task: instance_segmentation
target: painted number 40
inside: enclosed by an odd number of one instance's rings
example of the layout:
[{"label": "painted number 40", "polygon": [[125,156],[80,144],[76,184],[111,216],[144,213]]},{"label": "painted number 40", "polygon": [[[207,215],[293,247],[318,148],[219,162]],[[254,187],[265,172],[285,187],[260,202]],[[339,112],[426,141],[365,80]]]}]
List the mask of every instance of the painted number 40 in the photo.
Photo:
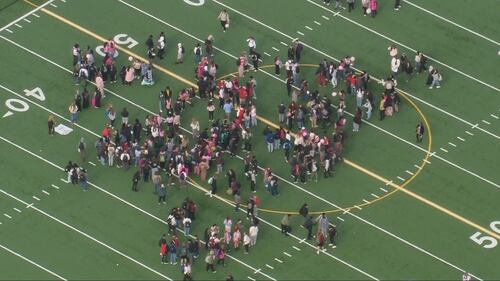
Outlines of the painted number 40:
[{"label": "painted number 40", "polygon": [[[19,99],[9,99],[5,101],[5,106],[6,106],[8,110],[2,117],[3,118],[13,115],[16,112],[25,112],[29,110],[29,106],[28,103],[23,100]],[[42,102],[45,101],[45,96],[41,88],[37,87],[31,90],[26,89],[24,90],[25,96],[30,97],[37,99]]]},{"label": "painted number 40", "polygon": [[[497,239],[493,237],[485,235],[478,231],[471,236],[470,237],[471,240],[484,248],[489,249],[496,247],[498,243]],[[490,223],[490,228],[495,232],[499,234],[500,234],[500,221],[494,221]]]}]

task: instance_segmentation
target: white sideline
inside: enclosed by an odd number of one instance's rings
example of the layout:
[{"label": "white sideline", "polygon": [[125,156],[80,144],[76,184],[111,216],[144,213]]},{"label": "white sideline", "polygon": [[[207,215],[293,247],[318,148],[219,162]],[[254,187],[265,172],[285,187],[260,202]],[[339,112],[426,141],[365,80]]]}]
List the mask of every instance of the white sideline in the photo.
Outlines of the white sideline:
[{"label": "white sideline", "polygon": [[29,12],[18,18],[1,28],[0,27],[0,32],[4,30],[9,28],[10,26],[14,25],[36,12],[55,1],[56,0],[50,0],[48,1],[34,9]]},{"label": "white sideline", "polygon": [[66,281],[67,279],[50,270],[39,264],[28,258],[27,258],[20,254],[0,244],[0,248],[1,248],[10,253],[16,256],[33,265],[41,269],[59,279],[62,280]]},{"label": "white sideline", "polygon": [[[68,224],[63,221],[36,207],[32,205],[13,195],[7,192],[0,188],[0,192],[17,201],[40,213],[59,223],[76,232],[114,252],[120,255],[133,262],[167,280],[173,281],[174,280],[142,263],[114,248],[101,241],[86,233]],[[4,138],[0,136],[0,138]]]},{"label": "white sideline", "polygon": [[439,15],[422,7],[415,4],[407,0],[403,0],[403,2],[415,7],[432,15],[455,26],[467,31],[496,45],[500,46],[500,43],[481,34],[477,32],[463,26],[453,21]]}]

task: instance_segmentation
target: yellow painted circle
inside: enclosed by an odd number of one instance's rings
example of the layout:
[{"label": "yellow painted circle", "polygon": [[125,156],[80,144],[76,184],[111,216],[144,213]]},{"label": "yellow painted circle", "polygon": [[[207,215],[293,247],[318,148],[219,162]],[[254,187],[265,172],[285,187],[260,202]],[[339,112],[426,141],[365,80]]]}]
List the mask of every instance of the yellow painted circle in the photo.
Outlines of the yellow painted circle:
[{"label": "yellow painted circle", "polygon": [[[425,156],[422,160],[420,167],[411,177],[400,185],[400,188],[403,189],[418,176],[427,164],[427,161],[431,154],[432,144],[432,130],[426,117],[417,105],[404,93],[398,89],[396,90],[417,112],[421,118],[428,133],[428,145]],[[313,211],[308,213],[312,215],[318,215],[322,213],[334,213],[342,211],[352,211],[357,209],[357,207],[364,207],[385,199],[400,190],[399,188],[395,188],[395,189],[377,198],[370,201],[348,207],[319,211]],[[268,209],[259,207],[258,211],[267,213],[282,214],[287,214],[298,215],[298,211],[284,211],[272,209]],[[218,81],[234,75],[238,74],[238,72],[233,72],[219,77]],[[318,67],[318,65],[312,64],[301,64],[298,66],[307,67]],[[276,67],[273,65],[266,65],[258,67],[261,69],[272,68]],[[234,204],[234,201],[218,196],[216,196],[220,199]],[[191,179],[191,182],[199,188],[205,189]],[[272,123],[266,122],[270,125],[277,126]],[[241,204],[245,209],[247,205]],[[260,120],[265,122],[267,120]]]}]

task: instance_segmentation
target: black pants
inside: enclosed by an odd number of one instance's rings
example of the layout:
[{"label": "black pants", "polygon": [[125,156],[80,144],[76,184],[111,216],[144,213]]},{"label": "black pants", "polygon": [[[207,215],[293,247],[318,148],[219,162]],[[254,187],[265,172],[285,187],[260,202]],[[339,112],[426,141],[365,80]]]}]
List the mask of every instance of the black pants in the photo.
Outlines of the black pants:
[{"label": "black pants", "polygon": [[227,21],[220,21],[222,27],[224,31],[226,31],[226,27]]},{"label": "black pants", "polygon": [[351,12],[351,10],[354,10],[354,3],[353,2],[349,2],[348,5],[348,12]]},{"label": "black pants", "polygon": [[275,65],[275,73],[276,75],[280,75],[280,66],[279,65]]},{"label": "black pants", "polygon": [[383,120],[385,117],[385,110],[380,110],[380,120]]},{"label": "black pants", "polygon": [[401,7],[400,2],[400,0],[395,0],[395,8],[394,6],[395,9]]},{"label": "black pants", "polygon": [[159,196],[158,201],[158,203],[165,202],[166,197],[164,194],[163,196]]},{"label": "black pants", "polygon": [[285,234],[287,236],[288,236],[289,228],[289,227],[290,226],[286,225],[281,224],[281,232]]},{"label": "black pants", "polygon": [[213,264],[208,264],[207,262],[206,267],[206,271],[208,271],[210,269],[212,272],[215,271],[214,264],[212,263]]},{"label": "black pants", "polygon": [[214,111],[210,111],[208,112],[209,120],[210,121],[212,121],[214,118]]},{"label": "black pants", "polygon": [[313,226],[307,228],[308,231],[307,238],[307,240],[313,239],[312,238],[312,227]]},{"label": "black pants", "polygon": [[163,59],[163,56],[165,52],[165,51],[164,47],[163,49],[158,49],[158,51],[157,56],[161,59]]}]

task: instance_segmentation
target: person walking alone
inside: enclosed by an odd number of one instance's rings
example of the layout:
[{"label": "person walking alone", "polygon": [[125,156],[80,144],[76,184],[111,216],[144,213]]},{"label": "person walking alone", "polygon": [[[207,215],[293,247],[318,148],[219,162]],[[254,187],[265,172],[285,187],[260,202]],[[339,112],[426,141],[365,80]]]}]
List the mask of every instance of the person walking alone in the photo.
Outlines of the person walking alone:
[{"label": "person walking alone", "polygon": [[55,123],[53,115],[49,115],[47,123],[48,127],[48,131],[49,135],[50,135],[54,136],[55,130]]},{"label": "person walking alone", "polygon": [[229,23],[230,23],[229,19],[229,15],[226,9],[225,9],[221,11],[218,16],[217,19],[219,19],[222,27],[223,28],[223,32],[226,32],[227,28],[229,28]]},{"label": "person walking alone", "polygon": [[416,127],[416,137],[417,143],[421,143],[423,139],[424,131],[425,133],[425,128],[422,122],[419,122]]}]

